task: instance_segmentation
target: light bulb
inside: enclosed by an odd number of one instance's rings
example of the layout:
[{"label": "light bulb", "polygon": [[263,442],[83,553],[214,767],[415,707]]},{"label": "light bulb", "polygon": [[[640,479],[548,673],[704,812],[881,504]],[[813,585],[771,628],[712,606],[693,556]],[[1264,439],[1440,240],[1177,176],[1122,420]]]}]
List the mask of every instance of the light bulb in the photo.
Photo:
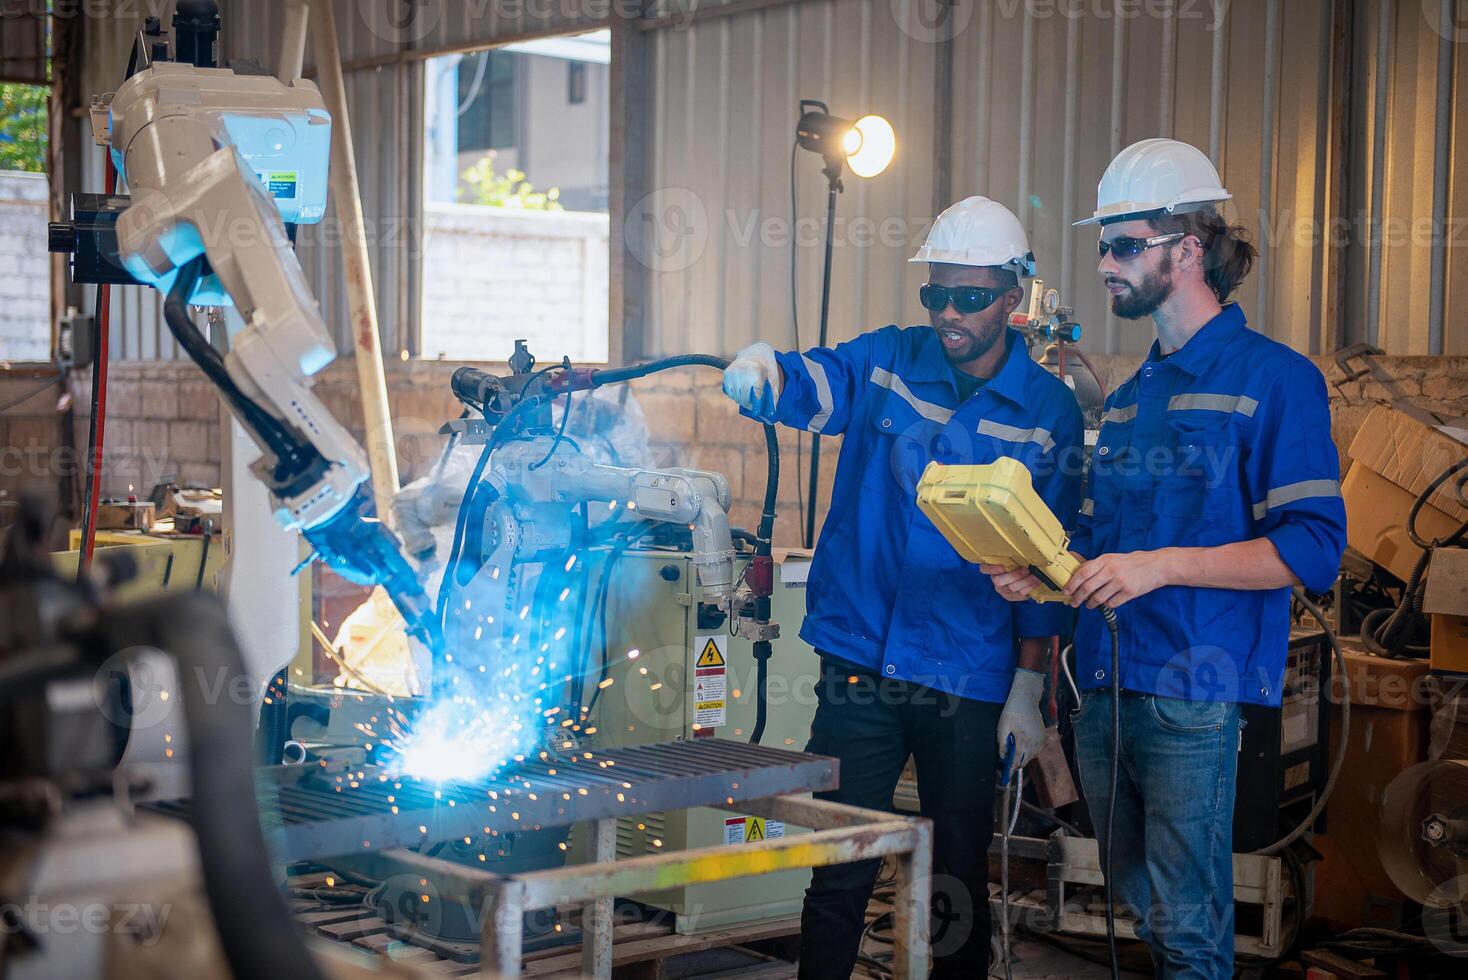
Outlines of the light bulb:
[{"label": "light bulb", "polygon": [[[858,120],[843,138],[843,147],[847,149],[848,157],[847,162],[853,173],[860,177],[873,177],[883,172],[890,164],[895,154],[896,144],[895,133],[890,123],[883,117],[876,115],[867,115]],[[850,148],[852,134],[857,136],[856,149]]]}]

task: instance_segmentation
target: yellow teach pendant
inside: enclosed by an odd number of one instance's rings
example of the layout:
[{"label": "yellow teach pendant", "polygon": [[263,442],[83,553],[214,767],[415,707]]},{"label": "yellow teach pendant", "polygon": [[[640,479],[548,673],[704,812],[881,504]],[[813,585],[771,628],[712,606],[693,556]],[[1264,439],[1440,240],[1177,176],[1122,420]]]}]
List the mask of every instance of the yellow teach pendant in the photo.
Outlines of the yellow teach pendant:
[{"label": "yellow teach pendant", "polygon": [[1003,566],[1007,568],[1028,567],[1051,586],[1030,594],[1038,602],[1065,601],[1069,598],[1060,590],[1080,565],[1069,551],[1069,540],[1062,525],[1033,488],[1029,471],[1017,460],[1003,456],[994,463],[977,465],[949,465],[932,462],[927,465],[917,488],[917,504],[962,557],[971,562]]}]

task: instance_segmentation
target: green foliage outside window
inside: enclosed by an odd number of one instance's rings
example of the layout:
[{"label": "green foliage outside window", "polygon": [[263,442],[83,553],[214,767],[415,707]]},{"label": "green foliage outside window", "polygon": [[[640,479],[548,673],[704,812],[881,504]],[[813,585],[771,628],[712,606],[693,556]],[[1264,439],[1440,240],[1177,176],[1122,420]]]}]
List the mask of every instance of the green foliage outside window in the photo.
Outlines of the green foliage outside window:
[{"label": "green foliage outside window", "polygon": [[47,107],[49,90],[43,86],[8,83],[0,83],[0,170],[15,170],[41,173],[45,172],[47,136]]},{"label": "green foliage outside window", "polygon": [[559,211],[564,209],[559,202],[559,188],[551,188],[543,192],[535,191],[523,171],[512,168],[501,174],[496,172],[494,164],[496,152],[490,151],[461,175],[468,188],[461,189],[460,197],[468,203],[497,207],[536,211]]}]

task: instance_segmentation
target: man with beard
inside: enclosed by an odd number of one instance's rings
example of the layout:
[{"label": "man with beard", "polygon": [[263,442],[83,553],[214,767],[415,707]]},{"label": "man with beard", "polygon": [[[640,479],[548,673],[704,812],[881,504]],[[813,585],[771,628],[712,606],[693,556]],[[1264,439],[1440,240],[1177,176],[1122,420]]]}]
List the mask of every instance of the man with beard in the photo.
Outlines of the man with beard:
[{"label": "man with beard", "polygon": [[[1024,295],[1018,280],[1035,272],[1026,236],[1012,212],[985,197],[970,197],[941,214],[912,261],[929,263],[929,280],[918,293],[931,325],[876,330],[834,347],[779,353],[763,342],[743,350],[724,374],[724,390],[748,415],[826,435],[844,434],[832,494],[808,579],[807,614],[799,635],[819,651],[822,667],[808,751],[840,759],[840,787],[823,798],[875,809],[891,809],[895,786],[910,754],[916,762],[922,812],[934,823],[934,977],[982,977],[986,973],[990,934],[987,875],[996,767],[1012,742],[1016,769],[1035,755],[1045,740],[1040,704],[1052,638],[1069,626],[1070,611],[1061,604],[1007,606],[978,567],[963,560],[916,506],[915,487],[926,463],[975,464],[1013,456],[1029,467],[1037,490],[1064,522],[1072,523],[1079,503],[1082,423],[1076,400],[1065,385],[1029,358],[1024,338],[1006,322]],[[846,979],[854,968],[878,861],[815,869],[802,914],[800,977]]]},{"label": "man with beard", "polygon": [[[1120,640],[1120,757],[1111,878],[1117,900],[1139,915],[1138,934],[1150,944],[1158,976],[1231,978],[1233,958],[1232,824],[1241,703],[1279,706],[1289,631],[1290,588],[1299,584],[1318,594],[1331,588],[1345,544],[1345,515],[1324,379],[1309,359],[1247,327],[1241,308],[1227,300],[1247,274],[1256,253],[1239,226],[1229,225],[1214,206],[1230,197],[1204,153],[1184,143],[1152,138],[1121,151],[1101,179],[1095,216],[1077,224],[1101,224],[1099,265],[1115,314],[1130,321],[1151,316],[1157,335],[1140,369],[1110,395],[1072,548],[1083,563],[1065,588],[1081,611],[1075,642],[1081,703],[1075,722],[1076,746],[1087,804],[1101,836],[1106,832],[1113,741],[1109,635],[1096,608],[1104,603],[1118,612]],[[1029,572],[985,566],[1000,593],[1017,602],[1039,584]]]}]

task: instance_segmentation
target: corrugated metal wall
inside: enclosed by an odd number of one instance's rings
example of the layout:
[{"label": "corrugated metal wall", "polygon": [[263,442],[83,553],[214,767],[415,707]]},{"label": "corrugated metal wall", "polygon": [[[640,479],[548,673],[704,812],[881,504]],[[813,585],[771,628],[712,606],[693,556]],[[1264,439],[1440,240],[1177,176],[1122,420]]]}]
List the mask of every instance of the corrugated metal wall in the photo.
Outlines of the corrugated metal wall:
[{"label": "corrugated metal wall", "polygon": [[1461,286],[1468,274],[1468,218],[1463,209],[1463,193],[1468,175],[1468,100],[1453,95],[1464,92],[1468,60],[1460,54],[1468,29],[1457,0],[1422,0],[1392,4],[1383,0],[1351,0],[1356,27],[1352,89],[1350,195],[1346,217],[1355,231],[1345,288],[1347,341],[1367,341],[1396,354],[1468,353],[1468,292]]},{"label": "corrugated metal wall", "polygon": [[45,8],[32,4],[7,3],[0,5],[0,81],[36,84],[44,84],[49,81],[48,62],[49,51]]},{"label": "corrugated metal wall", "polygon": [[[597,21],[568,3],[492,3],[485,0],[432,0],[406,5],[370,0],[334,0],[343,64],[384,351],[415,350],[415,266],[421,229],[416,156],[421,116],[422,61],[433,52],[597,25]],[[146,16],[161,16],[166,26],[172,18],[173,0],[145,0],[118,5],[115,14],[88,20],[82,92],[112,92],[120,83],[133,37]],[[333,206],[322,224],[299,228],[298,255],[340,351],[351,352],[340,253],[331,246],[341,235]],[[111,348],[121,360],[181,357],[161,318],[161,298],[149,289],[114,289]],[[221,59],[253,60],[272,72],[277,64],[284,2],[225,1],[221,5]],[[93,150],[84,162],[82,185],[90,190],[102,187],[101,153]],[[305,73],[314,74],[312,47],[308,33]],[[605,12],[605,5],[588,4],[588,10]],[[407,8],[414,14],[410,21],[399,19]],[[82,144],[92,149],[89,133]]]},{"label": "corrugated metal wall", "polygon": [[651,198],[644,210],[656,233],[647,263],[652,268],[650,355],[683,351],[732,352],[757,339],[793,346],[790,261],[793,247],[800,295],[800,344],[812,345],[817,333],[826,186],[818,157],[801,150],[796,159],[798,221],[790,226],[792,141],[800,98],[820,98],[838,115],[882,114],[899,126],[900,153],[890,171],[869,182],[847,174],[838,207],[830,322],[833,341],[898,319],[923,276],[904,261],[931,217],[932,171],[930,155],[934,77],[933,48],[899,31],[885,0],[793,3],[656,32],[651,56],[654,93]]},{"label": "corrugated metal wall", "polygon": [[[745,223],[753,217],[783,219],[788,212],[789,149],[800,96],[824,98],[837,114],[883,113],[898,130],[900,152],[895,168],[867,182],[848,175],[837,213],[845,226],[902,217],[908,234],[866,242],[838,231],[830,332],[837,340],[888,322],[923,322],[915,291],[925,270],[904,264],[934,213],[936,81],[943,38],[952,36],[949,197],[983,193],[1015,209],[1030,230],[1043,275],[1076,308],[1094,347],[1111,352],[1141,352],[1151,337],[1148,323],[1122,324],[1109,317],[1094,272],[1094,230],[1071,229],[1070,222],[1091,212],[1098,176],[1116,149],[1149,136],[1170,135],[1216,150],[1240,220],[1254,230],[1265,258],[1239,297],[1262,328],[1305,351],[1330,343],[1324,320],[1327,246],[1294,226],[1320,222],[1325,212],[1331,43],[1331,0],[1234,0],[1216,25],[1213,5],[1177,0],[1168,19],[1146,15],[1159,4],[1124,3],[1121,17],[1111,0],[1028,4],[1020,0],[975,0],[955,6],[950,29],[938,25],[936,0],[809,0],[660,31],[656,40],[656,124],[654,188],[676,200],[696,200],[706,213],[707,245],[687,268],[654,270],[654,332],[662,352],[691,348],[730,352],[755,339],[790,341],[789,248],[745,244]],[[819,302],[821,241],[812,233],[797,248],[803,343],[812,339]],[[802,152],[797,160],[801,216],[818,221],[825,202],[817,157]]]},{"label": "corrugated metal wall", "polygon": [[[1174,135],[1213,152],[1235,197],[1235,216],[1253,230],[1264,257],[1239,297],[1258,326],[1304,351],[1369,339],[1395,354],[1468,353],[1468,317],[1461,315],[1468,272],[1457,202],[1468,173],[1468,153],[1457,152],[1468,103],[1452,98],[1468,65],[1456,52],[1468,35],[1451,19],[1455,0],[955,0],[950,29],[936,19],[940,0],[734,0],[729,16],[697,19],[713,2],[662,1],[651,8],[670,19],[652,34],[652,195],[626,216],[654,227],[648,354],[692,349],[731,352],[758,337],[792,344],[789,241],[795,240],[802,343],[813,341],[818,311],[824,186],[817,159],[803,152],[796,161],[799,222],[790,226],[790,145],[800,97],[824,98],[836,113],[881,112],[895,123],[901,144],[896,166],[871,182],[848,176],[839,202],[831,328],[835,340],[887,322],[919,320],[915,291],[924,271],[905,262],[935,211],[934,186],[948,186],[949,198],[984,192],[1023,212],[1045,275],[1079,311],[1093,348],[1134,354],[1146,346],[1147,325],[1109,322],[1093,271],[1094,233],[1069,228],[1069,221],[1090,211],[1097,179],[1114,149],[1150,135]],[[596,25],[610,7],[603,0],[502,4],[465,0],[423,0],[406,26],[392,19],[400,4],[337,0],[366,217],[378,232],[372,253],[386,350],[410,347],[414,316],[415,150],[421,59],[429,52]],[[144,0],[119,6],[126,16],[88,20],[84,92],[115,89],[133,30],[147,12],[170,17],[173,3]],[[275,61],[281,2],[225,2],[225,55]],[[121,300],[114,342],[126,357],[171,356],[175,351],[159,320],[157,298],[142,294]],[[344,306],[337,258],[311,228],[302,233],[301,256],[329,321],[342,337]],[[947,169],[935,165],[935,131],[946,103]],[[101,186],[97,159],[87,160],[86,187]],[[935,83],[947,63],[953,78],[941,101]]]}]

